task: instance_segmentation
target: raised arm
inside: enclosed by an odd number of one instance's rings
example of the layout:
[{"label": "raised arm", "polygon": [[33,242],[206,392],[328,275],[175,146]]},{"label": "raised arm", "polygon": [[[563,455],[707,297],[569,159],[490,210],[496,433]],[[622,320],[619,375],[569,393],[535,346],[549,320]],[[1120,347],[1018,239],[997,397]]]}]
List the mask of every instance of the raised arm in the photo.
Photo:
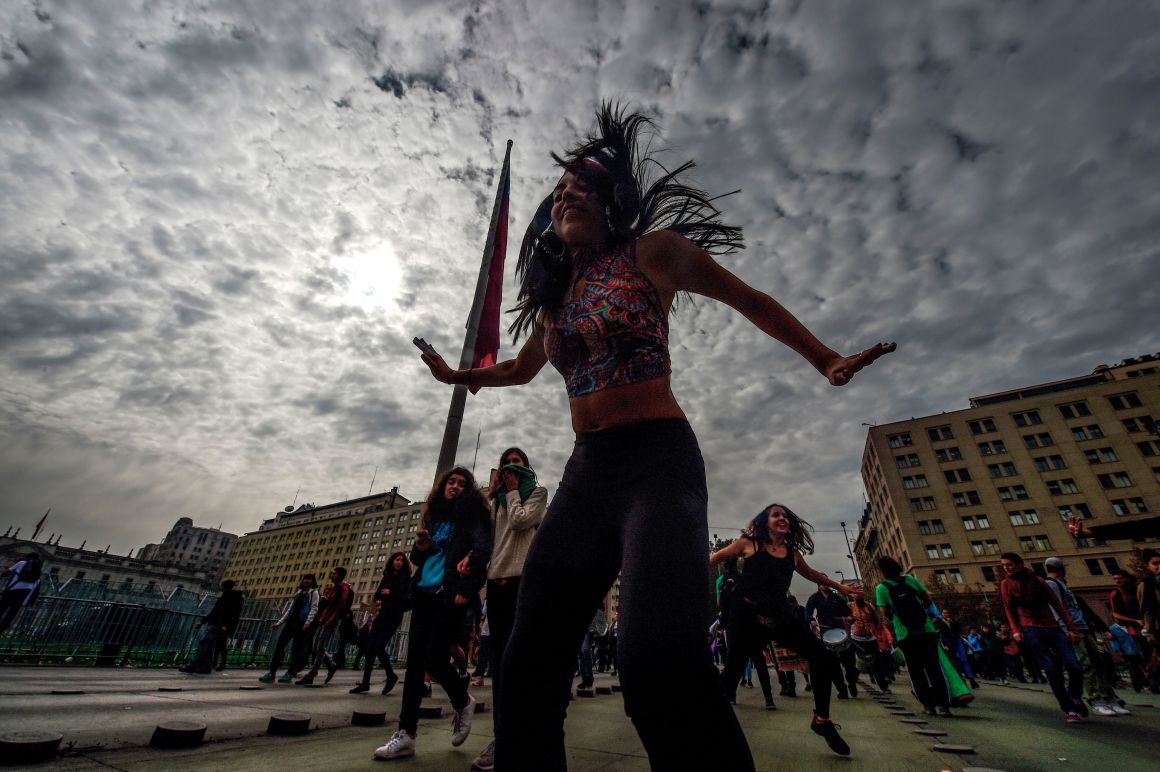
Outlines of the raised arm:
[{"label": "raised arm", "polygon": [[709,558],[709,565],[714,566],[719,563],[731,559],[739,559],[751,556],[755,551],[755,546],[753,541],[747,537],[741,536],[736,539],[728,545],[712,553]]},{"label": "raised arm", "polygon": [[834,581],[821,572],[810,567],[800,552],[795,552],[795,569],[799,575],[814,583],[826,586],[851,599],[862,597],[862,592],[857,589]]},{"label": "raised arm", "polygon": [[822,343],[791,313],[770,296],[751,287],[721,266],[705,251],[684,237],[670,230],[649,233],[638,242],[638,263],[667,299],[682,291],[692,292],[723,302],[741,313],[759,329],[797,352],[835,386],[847,384],[857,372],[896,348],[894,343],[881,343],[852,356],[842,356]]},{"label": "raised arm", "polygon": [[464,370],[452,370],[440,355],[421,354],[421,359],[428,366],[436,380],[444,383],[476,386],[495,387],[526,384],[534,378],[547,362],[541,331],[538,325],[526,341],[515,359],[505,361],[489,367]]}]

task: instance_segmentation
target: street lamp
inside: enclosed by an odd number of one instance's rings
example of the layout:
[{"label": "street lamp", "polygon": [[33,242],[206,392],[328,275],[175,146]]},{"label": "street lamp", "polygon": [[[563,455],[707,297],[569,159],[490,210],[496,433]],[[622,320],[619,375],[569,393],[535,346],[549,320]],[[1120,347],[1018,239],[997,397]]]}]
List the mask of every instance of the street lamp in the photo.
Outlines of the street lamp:
[{"label": "street lamp", "polygon": [[841,583],[845,584],[845,576],[843,571],[839,570],[835,571],[841,578]]},{"label": "street lamp", "polygon": [[853,566],[856,579],[861,580],[857,564],[853,557],[851,544],[846,530],[847,524],[843,520],[840,524],[847,546],[848,552],[847,556]]}]

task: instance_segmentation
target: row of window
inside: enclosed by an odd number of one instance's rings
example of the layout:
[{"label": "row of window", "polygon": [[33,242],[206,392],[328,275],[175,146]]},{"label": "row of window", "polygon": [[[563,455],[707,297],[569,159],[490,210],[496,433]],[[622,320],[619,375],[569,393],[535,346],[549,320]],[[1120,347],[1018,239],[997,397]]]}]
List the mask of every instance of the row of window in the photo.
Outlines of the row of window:
[{"label": "row of window", "polygon": [[[1119,457],[1114,448],[1107,446],[1083,451],[1089,464],[1094,465],[1118,461]],[[1034,457],[1035,467],[1040,471],[1066,468],[1066,462],[1059,454]],[[1054,446],[1050,433],[1035,434],[1024,437],[1028,449],[1038,449]],[[1007,454],[1007,448],[1001,439],[978,444],[980,453],[985,456]],[[962,460],[962,454],[957,446],[936,449],[936,456],[940,464]],[[896,464],[900,470],[922,466],[918,454],[911,453],[895,456]],[[1135,443],[1142,456],[1149,457],[1160,455],[1160,442],[1149,440]],[[944,475],[949,483],[971,480],[967,469],[944,470]],[[1009,462],[987,465],[993,477],[1006,476],[1008,469],[1014,470],[1014,465]],[[1104,437],[1101,433],[1087,438],[1095,439]]]},{"label": "row of window", "polygon": [[[1098,576],[1113,573],[1120,570],[1120,566],[1114,557],[1084,559],[1084,563],[1091,576]],[[960,567],[947,567],[934,570],[935,581],[940,584],[964,584]],[[998,546],[992,541],[985,542],[972,542],[972,549],[976,555],[987,554],[998,554]],[[1000,566],[980,566],[985,581],[996,582],[1003,576]],[[1033,563],[1027,563],[1037,575],[1044,576],[1045,572],[1042,563]],[[1035,552],[1046,551],[1040,549],[1025,549],[1024,552]]]}]

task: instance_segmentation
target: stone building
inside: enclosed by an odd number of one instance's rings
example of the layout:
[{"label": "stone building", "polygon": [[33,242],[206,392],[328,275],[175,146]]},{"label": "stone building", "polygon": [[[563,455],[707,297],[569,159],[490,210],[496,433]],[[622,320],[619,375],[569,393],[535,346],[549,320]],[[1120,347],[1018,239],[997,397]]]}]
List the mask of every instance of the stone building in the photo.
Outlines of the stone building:
[{"label": "stone building", "polygon": [[216,587],[224,576],[224,570],[237,538],[235,534],[226,533],[217,528],[196,527],[190,517],[180,517],[160,544],[147,544],[138,551],[137,558],[189,570],[204,572],[212,585]]}]

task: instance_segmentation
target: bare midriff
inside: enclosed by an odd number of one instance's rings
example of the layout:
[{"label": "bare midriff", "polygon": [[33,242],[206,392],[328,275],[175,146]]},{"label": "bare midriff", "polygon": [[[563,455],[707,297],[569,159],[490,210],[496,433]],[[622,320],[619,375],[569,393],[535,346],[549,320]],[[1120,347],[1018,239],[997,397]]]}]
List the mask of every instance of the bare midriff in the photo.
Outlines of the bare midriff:
[{"label": "bare midriff", "polygon": [[571,398],[569,402],[574,432],[580,433],[592,432],[644,421],[671,418],[685,419],[685,416],[670,389],[670,376],[609,388]]}]

